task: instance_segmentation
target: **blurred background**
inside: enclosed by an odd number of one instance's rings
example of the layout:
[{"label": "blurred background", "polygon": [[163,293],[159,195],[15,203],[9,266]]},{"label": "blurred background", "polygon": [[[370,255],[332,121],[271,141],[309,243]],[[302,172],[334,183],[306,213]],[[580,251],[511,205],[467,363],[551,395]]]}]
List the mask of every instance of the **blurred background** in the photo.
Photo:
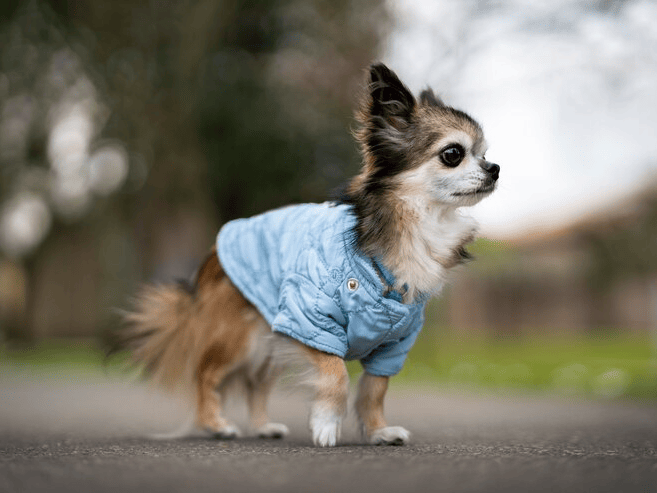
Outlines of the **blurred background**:
[{"label": "blurred background", "polygon": [[4,0],[0,12],[0,369],[64,374],[100,368],[102,343],[117,325],[116,309],[125,307],[140,283],[188,278],[209,249],[222,222],[293,202],[322,201],[359,169],[359,155],[349,131],[356,125],[352,114],[369,62],[382,59],[416,92],[429,85],[450,104],[468,111],[483,125],[490,147],[487,157],[502,166],[499,191],[474,209],[484,236],[472,248],[478,260],[461,270],[442,298],[430,304],[427,324],[401,376],[400,382],[421,382],[476,391],[535,391],[614,398],[625,396],[657,399],[657,3],[645,0],[425,0],[416,2],[367,0],[95,0]]}]

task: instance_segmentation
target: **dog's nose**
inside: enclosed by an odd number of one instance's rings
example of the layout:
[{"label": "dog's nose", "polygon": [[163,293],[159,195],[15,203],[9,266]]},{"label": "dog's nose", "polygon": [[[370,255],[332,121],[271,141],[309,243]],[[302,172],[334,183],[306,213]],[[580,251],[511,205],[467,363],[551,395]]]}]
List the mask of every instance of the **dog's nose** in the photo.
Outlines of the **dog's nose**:
[{"label": "dog's nose", "polygon": [[498,179],[499,178],[500,166],[494,163],[489,162],[485,160],[482,164],[482,168],[489,173],[494,181]]}]

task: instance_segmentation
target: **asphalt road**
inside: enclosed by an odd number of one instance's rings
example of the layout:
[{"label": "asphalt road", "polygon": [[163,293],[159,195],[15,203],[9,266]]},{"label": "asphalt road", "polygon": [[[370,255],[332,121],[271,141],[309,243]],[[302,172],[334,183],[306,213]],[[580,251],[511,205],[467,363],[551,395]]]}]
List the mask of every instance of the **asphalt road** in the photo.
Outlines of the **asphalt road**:
[{"label": "asphalt road", "polygon": [[386,410],[392,424],[405,426],[414,433],[411,445],[403,447],[375,447],[361,444],[352,417],[347,421],[342,446],[330,449],[313,448],[306,427],[307,407],[301,394],[278,393],[272,405],[272,418],[291,427],[291,436],[281,441],[265,441],[249,438],[223,442],[199,437],[158,441],[149,435],[172,430],[185,416],[183,405],[141,385],[108,378],[46,378],[5,370],[0,375],[0,492],[175,492],[330,491],[379,492],[434,491],[457,492],[657,492],[657,405],[627,401],[613,402],[519,396],[480,396],[422,390],[394,389]]}]

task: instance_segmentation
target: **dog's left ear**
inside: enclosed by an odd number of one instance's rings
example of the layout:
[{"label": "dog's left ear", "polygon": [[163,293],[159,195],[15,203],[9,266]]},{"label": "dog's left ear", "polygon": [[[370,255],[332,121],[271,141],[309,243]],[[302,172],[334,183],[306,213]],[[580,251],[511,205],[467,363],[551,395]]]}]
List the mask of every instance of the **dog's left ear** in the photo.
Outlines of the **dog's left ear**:
[{"label": "dog's left ear", "polygon": [[374,116],[381,116],[389,123],[396,127],[402,122],[408,123],[410,119],[411,114],[415,107],[416,103],[415,99],[409,90],[400,80],[395,73],[382,63],[370,66],[370,79],[369,90],[371,98],[371,104],[370,113]]}]

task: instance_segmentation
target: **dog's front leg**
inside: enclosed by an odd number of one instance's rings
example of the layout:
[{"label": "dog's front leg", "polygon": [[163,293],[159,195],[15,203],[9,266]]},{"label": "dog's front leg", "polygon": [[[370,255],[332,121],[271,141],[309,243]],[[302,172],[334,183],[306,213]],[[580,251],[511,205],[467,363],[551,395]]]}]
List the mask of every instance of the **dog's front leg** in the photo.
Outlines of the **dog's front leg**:
[{"label": "dog's front leg", "polygon": [[410,433],[402,427],[396,426],[387,426],[383,411],[383,405],[388,386],[388,377],[380,376],[376,376],[363,372],[359,382],[358,393],[356,403],[356,409],[362,432],[367,438],[370,443],[380,445],[402,445],[408,443],[410,437]]},{"label": "dog's front leg", "polygon": [[346,414],[349,378],[343,358],[306,347],[307,353],[315,371],[313,383],[316,391],[310,417],[310,426],[314,444],[323,447],[330,446],[335,446],[340,437],[343,416]]}]

